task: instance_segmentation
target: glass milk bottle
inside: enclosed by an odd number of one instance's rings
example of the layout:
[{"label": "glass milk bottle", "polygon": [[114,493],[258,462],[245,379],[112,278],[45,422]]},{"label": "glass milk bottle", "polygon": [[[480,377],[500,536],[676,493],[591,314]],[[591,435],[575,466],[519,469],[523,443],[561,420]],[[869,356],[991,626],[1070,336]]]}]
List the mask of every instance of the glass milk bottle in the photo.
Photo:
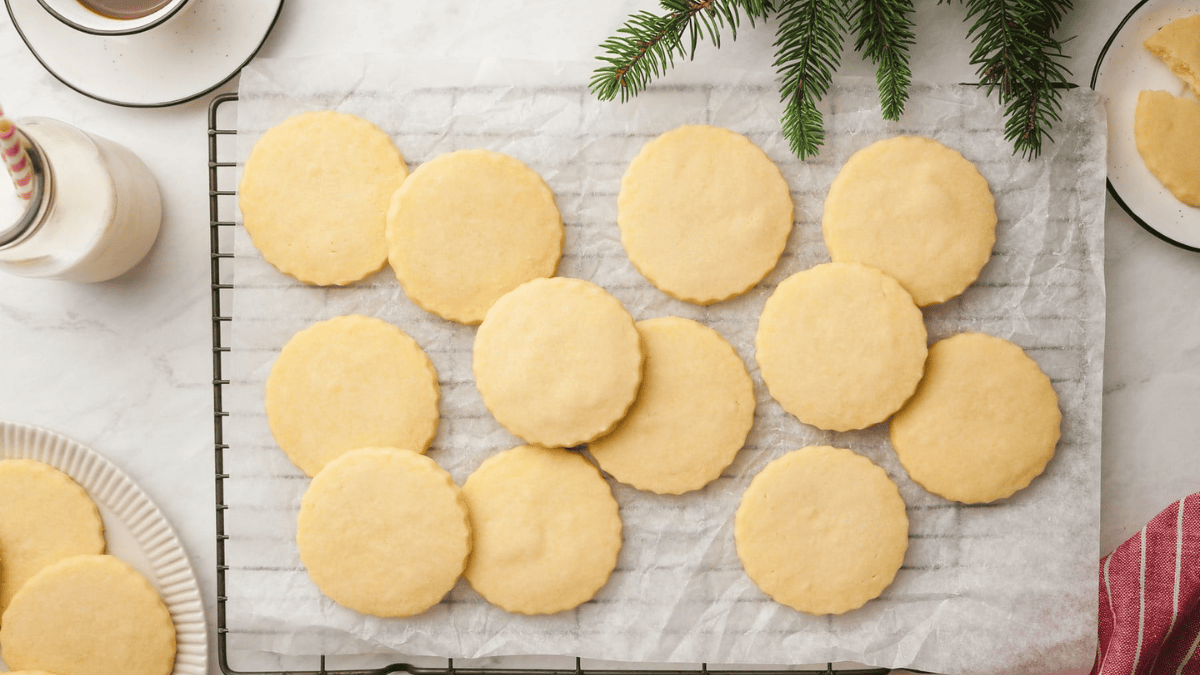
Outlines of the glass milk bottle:
[{"label": "glass milk bottle", "polygon": [[143,162],[126,148],[108,140],[91,135],[65,123],[45,118],[25,118],[16,123],[33,168],[33,197],[28,201],[19,200],[10,186],[0,185],[0,270],[23,276],[90,282],[109,280],[128,271],[146,256],[157,235],[161,220],[161,199],[157,184]]}]

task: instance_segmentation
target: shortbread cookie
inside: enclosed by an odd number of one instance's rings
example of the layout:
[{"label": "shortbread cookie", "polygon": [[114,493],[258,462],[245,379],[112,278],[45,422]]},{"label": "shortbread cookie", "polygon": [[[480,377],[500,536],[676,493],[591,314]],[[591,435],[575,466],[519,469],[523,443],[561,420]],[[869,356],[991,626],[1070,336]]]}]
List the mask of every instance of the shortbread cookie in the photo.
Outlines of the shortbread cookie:
[{"label": "shortbread cookie", "polygon": [[495,302],[480,327],[474,341],[473,372],[482,400],[503,427],[528,442],[551,447],[569,447],[592,440],[612,429],[632,405],[641,379],[642,351],[633,319],[618,301],[597,285],[577,279],[553,278],[529,281]]},{"label": "shortbread cookie", "polygon": [[316,586],[334,601],[356,611],[382,617],[404,617],[418,614],[437,604],[454,585],[464,569],[471,546],[471,530],[461,493],[449,474],[429,458],[411,451],[389,448],[368,448],[351,452],[329,463],[313,480],[302,500],[296,540],[301,558]]},{"label": "shortbread cookie", "polygon": [[1050,380],[1019,346],[1005,340],[980,333],[963,333],[937,342],[930,348],[925,375],[913,397],[891,420],[890,439],[900,461],[912,479],[927,490],[948,499],[969,503],[991,502],[1012,495],[1041,474],[1054,453],[1060,434],[1061,412]]},{"label": "shortbread cookie", "polygon": [[824,429],[840,431],[863,428],[885,420],[912,395],[923,374],[927,336],[921,311],[897,281],[876,269],[855,263],[829,263],[795,274],[780,284],[766,303],[760,317],[756,343],[756,356],[766,388],[784,409],[805,423]]},{"label": "shortbread cookie", "polygon": [[6,663],[15,670],[42,670],[61,675],[168,675],[173,669],[176,651],[176,632],[170,613],[153,586],[127,563],[108,555],[81,555],[62,560],[38,572],[13,598],[0,625],[0,643]]},{"label": "shortbread cookie", "polygon": [[313,477],[329,461],[349,451],[370,446],[395,447],[424,453],[434,438],[438,423],[439,388],[435,369],[421,347],[400,329],[375,318],[353,315],[321,321],[296,334],[282,349],[266,381],[265,404],[269,427],[278,445],[301,470]]},{"label": "shortbread cookie", "polygon": [[311,285],[343,285],[363,278],[381,269],[386,262],[385,217],[390,199],[407,175],[404,159],[387,134],[363,119],[344,113],[324,111],[299,114],[270,129],[257,141],[245,165],[237,196],[247,233],[264,258],[279,270]]},{"label": "shortbread cookie", "polygon": [[943,302],[963,292],[990,259],[997,221],[994,200],[986,181],[973,164],[956,151],[928,138],[900,136],[873,143],[851,156],[832,183],[824,207],[822,227],[827,247],[834,262],[857,262],[877,268],[897,279],[920,307]]},{"label": "shortbread cookie", "polygon": [[793,205],[787,183],[772,160],[746,137],[728,130],[710,126],[684,126],[663,134],[646,145],[630,164],[622,180],[618,203],[618,221],[622,242],[631,262],[651,283],[674,298],[705,305],[742,294],[759,282],[774,268],[785,247],[793,222]]},{"label": "shortbread cookie", "polygon": [[826,446],[812,446],[791,452],[769,463],[750,483],[737,510],[734,523],[735,548],[748,576],[759,588],[777,602],[814,615],[839,614],[855,609],[883,593],[903,564],[908,541],[908,522],[905,505],[897,488],[884,471],[869,460],[848,450]]},{"label": "shortbread cookie", "polygon": [[1137,149],[1150,172],[1180,201],[1192,207],[1200,207],[1200,102],[1174,96],[1164,91],[1141,91],[1135,111],[1134,137]]},{"label": "shortbread cookie", "polygon": [[1165,63],[1175,74],[1188,83],[1195,95],[1200,97],[1200,13],[1169,23],[1144,42],[1144,46]]},{"label": "shortbread cookie", "polygon": [[488,601],[508,611],[525,614],[550,614],[571,609],[591,599],[604,586],[616,564],[622,541],[622,525],[617,504],[607,484],[595,467],[572,451],[522,445],[487,458],[466,480],[462,489],[474,530],[474,547],[465,574],[472,587]]},{"label": "shortbread cookie", "polygon": [[466,324],[479,324],[494,301],[526,281],[554,274],[563,249],[564,227],[552,193],[540,176],[515,158],[485,150],[471,150],[444,154],[420,166],[393,196],[387,219],[388,256],[391,266],[410,300],[442,318]]},{"label": "shortbread cookie", "polygon": [[661,494],[678,494],[701,488],[721,475],[744,444],[753,422],[755,405],[753,383],[740,357],[729,343],[713,329],[691,320],[675,317],[662,317],[636,323],[645,353],[643,379],[636,402],[614,431],[591,442],[588,449],[601,468],[622,483]]},{"label": "shortbread cookie", "polygon": [[65,558],[82,554],[100,554],[105,552],[104,526],[97,506],[82,487],[65,474],[44,463],[28,459],[0,460],[0,615],[21,586],[42,569]]}]

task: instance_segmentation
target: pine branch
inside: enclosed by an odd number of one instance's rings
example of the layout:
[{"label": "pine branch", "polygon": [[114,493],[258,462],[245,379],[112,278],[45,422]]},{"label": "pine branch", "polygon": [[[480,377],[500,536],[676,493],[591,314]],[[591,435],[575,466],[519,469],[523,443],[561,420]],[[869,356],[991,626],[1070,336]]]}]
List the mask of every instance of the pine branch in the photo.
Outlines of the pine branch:
[{"label": "pine branch", "polygon": [[862,53],[876,66],[877,85],[881,103],[883,118],[896,122],[903,112],[912,75],[909,66],[909,48],[915,43],[914,24],[911,18],[914,8],[911,0],[853,0],[848,19],[857,36],[855,50]]},{"label": "pine branch", "polygon": [[786,104],[782,120],[783,133],[793,152],[803,159],[816,154],[824,141],[823,116],[815,105],[827,92],[832,80],[833,71],[837,68],[842,48],[842,33],[847,27],[842,0],[791,0],[779,10],[780,23],[775,44],[777,55],[775,66],[781,78],[781,100]]},{"label": "pine branch", "polygon": [[646,10],[633,14],[617,32],[600,45],[604,53],[596,58],[608,64],[595,70],[589,84],[590,91],[601,100],[612,100],[619,96],[622,103],[639,93],[674,64],[676,58],[693,58],[699,41],[706,38],[716,47],[720,47],[721,31],[728,27],[734,40],[744,11],[752,27],[756,19],[765,18],[772,10],[770,0],[661,0],[660,5],[667,12],[660,16]]},{"label": "pine branch", "polygon": [[1070,72],[1062,62],[1067,58],[1062,49],[1063,42],[1053,37],[1070,5],[1070,0],[966,0],[968,21],[974,20],[967,35],[977,43],[971,54],[971,64],[977,66],[977,74],[990,95],[995,91],[1006,113],[1005,138],[1014,144],[1014,152],[1029,158],[1039,156],[1044,140],[1053,140],[1049,131],[1054,122],[1060,121],[1062,91],[1069,86],[1066,79]]}]

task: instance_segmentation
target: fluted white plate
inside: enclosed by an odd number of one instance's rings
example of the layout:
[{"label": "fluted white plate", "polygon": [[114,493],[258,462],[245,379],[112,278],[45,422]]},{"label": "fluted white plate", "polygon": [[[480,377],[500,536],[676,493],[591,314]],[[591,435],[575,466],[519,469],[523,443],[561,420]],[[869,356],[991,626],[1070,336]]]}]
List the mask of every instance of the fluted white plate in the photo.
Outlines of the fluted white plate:
[{"label": "fluted white plate", "polygon": [[0,421],[0,459],[32,459],[46,463],[65,473],[81,485],[98,505],[104,524],[108,552],[130,564],[147,578],[159,592],[171,615],[176,629],[177,653],[173,675],[208,675],[208,632],[199,585],[187,554],[175,532],[159,509],[135,482],[108,460],[89,448],[53,432],[24,424]]}]

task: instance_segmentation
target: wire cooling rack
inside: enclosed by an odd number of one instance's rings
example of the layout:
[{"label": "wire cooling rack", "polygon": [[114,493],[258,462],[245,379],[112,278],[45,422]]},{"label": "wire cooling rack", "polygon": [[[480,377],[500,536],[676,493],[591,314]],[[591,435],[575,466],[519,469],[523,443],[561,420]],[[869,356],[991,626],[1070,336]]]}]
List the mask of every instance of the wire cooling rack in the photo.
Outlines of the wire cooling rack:
[{"label": "wire cooling rack", "polygon": [[225,453],[232,450],[225,438],[225,421],[229,414],[223,402],[224,389],[230,382],[223,367],[230,352],[229,328],[233,321],[233,230],[236,225],[236,191],[234,184],[237,163],[233,158],[236,127],[229,123],[238,98],[237,94],[223,94],[214,98],[208,109],[208,165],[210,228],[215,484],[218,664],[225,675],[328,675],[374,675],[403,671],[414,675],[635,675],[642,673],[657,675],[775,675],[782,673],[802,675],[883,675],[892,671],[885,668],[836,668],[828,662],[824,670],[765,669],[710,669],[703,662],[697,669],[621,668],[585,668],[583,659],[575,657],[573,667],[552,668],[456,666],[453,658],[444,659],[446,665],[418,665],[412,662],[395,662],[381,667],[335,670],[326,668],[327,656],[312,658],[314,669],[240,670],[230,663],[231,638],[254,636],[229,629],[227,621],[228,596],[226,578],[231,566],[227,551],[225,482],[231,477],[225,470]]}]

